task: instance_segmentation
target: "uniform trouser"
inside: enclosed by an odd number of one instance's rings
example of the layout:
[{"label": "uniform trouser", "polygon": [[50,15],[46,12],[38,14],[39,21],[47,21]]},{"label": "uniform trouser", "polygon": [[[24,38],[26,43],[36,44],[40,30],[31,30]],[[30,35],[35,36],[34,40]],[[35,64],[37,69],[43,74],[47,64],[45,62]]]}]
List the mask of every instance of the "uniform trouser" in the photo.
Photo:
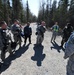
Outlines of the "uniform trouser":
[{"label": "uniform trouser", "polygon": [[10,55],[14,54],[12,52],[11,45],[10,43],[8,47],[6,47],[6,46],[2,48],[1,53],[1,58],[3,62],[5,59],[5,55],[7,50],[10,54]]},{"label": "uniform trouser", "polygon": [[61,45],[63,48],[64,43],[67,42],[68,38],[62,38]]},{"label": "uniform trouser", "polygon": [[51,42],[54,41],[55,41],[57,34],[57,32],[53,31],[52,38],[51,37]]},{"label": "uniform trouser", "polygon": [[6,46],[2,48],[1,53],[1,58],[3,62],[5,59],[5,55],[7,47]]},{"label": "uniform trouser", "polygon": [[19,35],[14,35],[14,39],[17,44],[18,42],[21,47],[21,36],[20,35],[18,36]]},{"label": "uniform trouser", "polygon": [[37,39],[36,44],[42,44],[43,40],[44,40],[44,36],[40,35],[37,35]]},{"label": "uniform trouser", "polygon": [[11,42],[8,46],[7,50],[10,54],[11,56],[13,54],[11,46]]},{"label": "uniform trouser", "polygon": [[65,42],[64,39],[62,39],[61,44],[62,48]]},{"label": "uniform trouser", "polygon": [[25,36],[25,40],[24,43],[26,44],[27,39],[29,39],[29,43],[31,43],[31,35],[29,36]]}]

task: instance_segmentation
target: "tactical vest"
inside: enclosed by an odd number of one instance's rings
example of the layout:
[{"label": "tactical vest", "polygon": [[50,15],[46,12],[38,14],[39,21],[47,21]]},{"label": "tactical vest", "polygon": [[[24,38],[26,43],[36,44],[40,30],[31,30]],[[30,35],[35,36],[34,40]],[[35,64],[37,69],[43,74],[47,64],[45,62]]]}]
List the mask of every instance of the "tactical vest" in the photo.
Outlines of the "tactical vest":
[{"label": "tactical vest", "polygon": [[7,45],[9,43],[9,39],[7,34],[6,31],[6,30],[1,29],[0,31],[1,33],[1,37],[3,38],[1,38],[4,45]]}]

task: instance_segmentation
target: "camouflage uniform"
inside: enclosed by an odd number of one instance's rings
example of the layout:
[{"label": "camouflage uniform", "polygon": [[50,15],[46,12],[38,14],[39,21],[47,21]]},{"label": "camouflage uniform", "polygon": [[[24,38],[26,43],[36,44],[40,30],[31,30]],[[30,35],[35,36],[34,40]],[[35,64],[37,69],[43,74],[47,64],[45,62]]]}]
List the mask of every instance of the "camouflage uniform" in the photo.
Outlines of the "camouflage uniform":
[{"label": "camouflage uniform", "polygon": [[65,54],[64,58],[66,58],[64,59],[69,58],[67,66],[67,75],[74,75],[74,31],[73,33],[68,40],[66,44],[65,53]]},{"label": "camouflage uniform", "polygon": [[21,48],[21,29],[19,25],[17,24],[18,25],[14,25],[16,24],[12,25],[11,30],[14,36],[14,39],[17,44],[18,42]]},{"label": "camouflage uniform", "polygon": [[37,39],[36,44],[42,44],[42,43],[44,39],[44,34],[46,30],[44,26],[39,25],[37,28]]},{"label": "camouflage uniform", "polygon": [[11,43],[11,38],[9,32],[9,30],[7,29],[0,29],[0,44],[1,54],[1,58],[3,62],[5,60],[5,56],[7,49],[11,55],[12,54]]}]

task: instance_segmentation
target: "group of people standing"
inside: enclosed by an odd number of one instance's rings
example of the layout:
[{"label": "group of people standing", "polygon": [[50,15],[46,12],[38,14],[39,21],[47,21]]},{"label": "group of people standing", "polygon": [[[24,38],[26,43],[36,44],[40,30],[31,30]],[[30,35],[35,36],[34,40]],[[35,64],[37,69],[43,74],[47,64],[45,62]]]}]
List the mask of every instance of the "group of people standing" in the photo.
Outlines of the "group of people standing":
[{"label": "group of people standing", "polygon": [[[65,43],[66,42],[67,42],[69,38],[73,31],[73,28],[71,24],[69,23],[67,23],[67,24],[62,31],[62,37],[61,46],[59,47],[62,47],[62,49]],[[51,43],[54,42],[55,42],[56,38],[56,37],[59,33],[60,28],[58,24],[58,22],[56,22],[51,28],[53,32],[52,34]]]},{"label": "group of people standing", "polygon": [[[15,50],[18,43],[20,48],[21,47],[22,37],[24,38],[24,42],[25,46],[28,38],[29,40],[29,44],[33,43],[31,42],[32,28],[30,27],[30,23],[28,22],[26,26],[23,28],[22,27],[19,22],[18,20],[14,20],[14,24],[12,25],[10,26],[12,27],[8,27],[6,22],[4,21],[0,22],[0,43],[1,57],[2,63],[5,63],[5,55],[7,50],[10,54],[10,55],[14,55],[12,54],[16,51]],[[65,56],[64,57],[65,59],[69,57],[70,58],[69,61],[68,66],[69,64],[68,69],[68,75],[74,75],[74,67],[71,65],[74,65],[73,62],[74,62],[73,58],[74,60],[74,35],[73,28],[70,23],[67,23],[67,24],[62,31],[62,37],[61,46],[59,47],[63,47],[64,43],[65,45]],[[44,39],[44,34],[46,30],[47,30],[45,25],[46,25],[44,21],[42,21],[41,24],[38,25],[36,31],[36,33],[35,33],[37,36],[36,45],[41,45]],[[58,26],[58,22],[54,22],[56,23],[51,27],[51,29],[53,32],[52,31],[51,43],[54,42],[55,42],[56,38],[57,35],[60,29],[59,24]],[[66,45],[65,43],[66,41]]]},{"label": "group of people standing", "polygon": [[[21,46],[21,44],[23,40],[22,39],[23,37],[25,46],[28,38],[29,40],[29,44],[33,43],[31,42],[32,28],[30,27],[30,23],[28,22],[25,26],[21,26],[18,20],[14,20],[14,23],[9,27],[8,27],[6,22],[4,21],[0,22],[0,44],[1,58],[1,62],[0,63],[6,65],[7,63],[6,61],[5,63],[6,52],[9,52],[10,56],[11,56],[15,53],[16,47],[19,43],[19,49]],[[37,39],[36,44],[38,45],[42,44],[44,38],[44,34],[46,30],[45,27],[45,23],[46,22],[42,21],[41,25],[38,26],[36,31]]]},{"label": "group of people standing", "polygon": [[[59,47],[63,48],[64,46],[65,50],[64,59],[65,59],[69,58],[68,63],[66,68],[67,72],[67,75],[74,75],[74,31],[72,25],[69,23],[67,23],[67,24],[62,31],[62,37],[61,46]],[[51,28],[53,31],[52,38],[51,39],[51,43],[54,42],[55,42],[56,37],[59,31],[59,27],[57,21],[54,26]]]},{"label": "group of people standing", "polygon": [[[12,24],[10,27],[8,27],[6,22],[4,21],[0,22],[0,44],[1,58],[1,62],[0,63],[4,65],[7,65],[6,61],[5,63],[5,59],[6,55],[5,57],[6,53],[6,52],[10,52],[9,53],[11,57],[15,52],[16,47],[19,43],[19,49],[21,47],[22,37],[23,37],[25,41],[24,42],[26,45],[26,41],[28,37],[29,39],[29,44],[31,44],[31,40],[32,30],[30,26],[29,28],[30,24],[29,21],[26,26],[23,28],[25,29],[23,29],[18,20],[14,20],[13,26]],[[24,32],[24,34],[22,34],[22,29]],[[0,64],[0,66],[1,66],[1,65]]]}]

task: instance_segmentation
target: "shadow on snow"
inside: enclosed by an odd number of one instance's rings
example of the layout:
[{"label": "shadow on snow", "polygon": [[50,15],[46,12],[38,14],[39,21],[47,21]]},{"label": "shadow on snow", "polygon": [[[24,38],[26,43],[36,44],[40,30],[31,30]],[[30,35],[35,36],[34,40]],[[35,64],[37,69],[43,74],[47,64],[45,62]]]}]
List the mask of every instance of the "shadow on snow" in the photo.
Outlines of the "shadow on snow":
[{"label": "shadow on snow", "polygon": [[40,45],[34,45],[34,48],[33,48],[35,52],[34,56],[33,56],[30,58],[34,61],[37,61],[37,66],[41,66],[42,65],[42,61],[43,61],[46,55],[44,54],[43,53],[44,46]]},{"label": "shadow on snow", "polygon": [[0,70],[0,74],[1,73],[7,69],[7,67],[8,69],[11,64],[13,59],[14,61],[17,57],[18,58],[28,50],[30,44],[27,45],[25,46],[24,44],[23,47],[19,48],[19,50],[15,51],[15,55],[14,53],[13,55],[8,57],[8,58],[5,59],[5,62],[9,64],[7,65],[2,65]]},{"label": "shadow on snow", "polygon": [[60,54],[60,50],[66,51],[65,50],[65,49],[59,46],[56,42],[52,42],[53,46],[51,46],[51,50],[54,49],[56,49]]}]

